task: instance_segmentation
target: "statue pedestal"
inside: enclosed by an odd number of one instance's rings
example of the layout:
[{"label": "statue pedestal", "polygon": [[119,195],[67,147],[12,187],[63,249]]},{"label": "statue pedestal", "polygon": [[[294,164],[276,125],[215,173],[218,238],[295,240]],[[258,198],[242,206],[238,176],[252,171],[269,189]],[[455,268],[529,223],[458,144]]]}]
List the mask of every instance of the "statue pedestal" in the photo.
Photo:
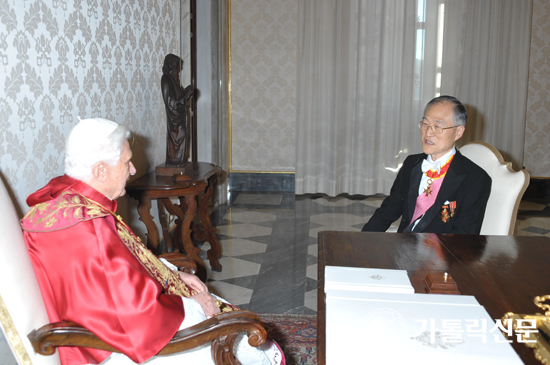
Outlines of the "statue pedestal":
[{"label": "statue pedestal", "polygon": [[157,166],[155,172],[157,176],[173,176],[177,174],[179,175],[185,173],[186,167],[189,163],[188,161],[181,166],[168,166],[164,163]]}]

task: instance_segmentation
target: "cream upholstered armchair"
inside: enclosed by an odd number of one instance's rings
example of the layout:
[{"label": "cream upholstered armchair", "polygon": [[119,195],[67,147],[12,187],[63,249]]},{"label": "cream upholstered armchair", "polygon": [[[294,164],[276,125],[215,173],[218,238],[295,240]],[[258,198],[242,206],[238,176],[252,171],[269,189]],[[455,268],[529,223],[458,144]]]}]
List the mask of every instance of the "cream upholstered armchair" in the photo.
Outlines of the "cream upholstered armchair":
[{"label": "cream upholstered armchair", "polygon": [[[5,336],[16,359],[19,364],[30,364],[49,365],[60,364],[60,358],[54,348],[61,346],[81,346],[97,348],[112,351],[116,351],[88,330],[70,322],[61,322],[50,324],[33,268],[28,255],[16,211],[2,181],[0,180],[0,278],[0,323]],[[217,365],[228,364],[234,365],[239,363],[233,355],[233,344],[239,332],[247,332],[250,345],[259,347],[266,339],[266,332],[257,315],[252,312],[243,310],[221,314],[184,330],[179,331],[160,353],[165,355],[184,351],[206,343],[212,342],[212,358]]]},{"label": "cream upholstered armchair", "polygon": [[26,335],[33,330],[49,322],[38,284],[28,255],[17,215],[4,184],[0,180],[0,274],[2,278],[0,282],[0,320],[4,334],[18,364],[60,364],[59,356],[51,356],[45,357],[35,353],[31,344]]},{"label": "cream upholstered armchair", "polygon": [[492,184],[491,191],[482,225],[480,234],[485,235],[512,235],[514,231],[518,208],[523,195],[529,183],[529,174],[526,170],[514,171],[511,166],[511,162],[505,162],[502,156],[498,150],[489,144],[482,142],[471,142],[460,148],[460,152],[465,156],[484,169],[492,179]]}]

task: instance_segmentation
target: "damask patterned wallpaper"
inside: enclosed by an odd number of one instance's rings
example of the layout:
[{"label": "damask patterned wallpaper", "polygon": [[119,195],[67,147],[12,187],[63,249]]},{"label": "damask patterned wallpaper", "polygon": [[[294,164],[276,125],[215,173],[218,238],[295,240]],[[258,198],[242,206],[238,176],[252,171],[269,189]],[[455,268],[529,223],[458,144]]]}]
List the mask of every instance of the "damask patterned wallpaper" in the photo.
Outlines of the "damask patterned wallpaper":
[{"label": "damask patterned wallpaper", "polygon": [[77,122],[77,118],[102,117],[128,125],[136,137],[132,147],[138,172],[142,174],[163,161],[165,153],[165,115],[160,86],[164,56],[168,53],[177,53],[180,48],[180,0],[0,0],[0,173],[13,192],[22,212],[28,211],[25,198],[53,177],[63,173],[64,139],[71,127]]},{"label": "damask patterned wallpaper", "polygon": [[295,149],[296,91],[298,0],[231,0],[231,44],[232,150],[231,171],[278,172],[295,171]]},{"label": "damask patterned wallpaper", "polygon": [[533,8],[529,80],[527,106],[524,157],[524,166],[530,173],[532,177],[550,177],[550,3],[546,0],[534,0]]}]

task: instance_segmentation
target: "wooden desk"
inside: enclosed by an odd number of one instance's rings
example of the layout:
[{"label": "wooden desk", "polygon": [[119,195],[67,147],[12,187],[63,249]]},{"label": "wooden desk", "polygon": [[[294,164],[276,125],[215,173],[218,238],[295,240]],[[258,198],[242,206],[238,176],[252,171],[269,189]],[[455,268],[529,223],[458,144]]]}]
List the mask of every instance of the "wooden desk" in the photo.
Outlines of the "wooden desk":
[{"label": "wooden desk", "polygon": [[[318,339],[317,360],[320,365],[325,365],[325,316],[324,271],[326,265],[407,270],[410,279],[416,293],[427,293],[422,283],[426,275],[431,272],[448,272],[455,279],[462,295],[473,295],[485,308],[493,319],[501,319],[507,311],[522,314],[531,314],[543,312],[532,303],[535,296],[550,294],[550,237],[502,236],[434,235],[436,234],[345,232],[325,231],[318,234]],[[540,365],[533,355],[533,350],[521,343],[512,343],[513,347],[526,364]]]},{"label": "wooden desk", "polygon": [[[211,247],[207,254],[212,270],[221,271],[222,267],[219,261],[222,253],[221,245],[210,220],[208,208],[213,196],[215,182],[219,176],[221,169],[213,164],[200,162],[189,162],[182,171],[183,174],[189,175],[190,179],[177,182],[173,181],[171,176],[157,176],[155,172],[149,173],[127,185],[126,190],[129,196],[139,201],[138,212],[141,221],[147,226],[147,247],[156,254],[160,254],[159,249],[159,233],[150,211],[152,199],[156,199],[167,252],[173,252],[175,246],[182,252],[186,253],[188,257],[197,263],[197,274],[201,279],[206,280],[206,267],[199,254],[201,250],[193,245],[193,238],[199,241],[206,240],[210,243]],[[170,237],[166,211],[177,216],[176,222],[177,226],[174,234],[174,246]],[[200,223],[194,222],[197,208],[199,204]],[[179,198],[180,205],[172,203],[171,198]]]}]

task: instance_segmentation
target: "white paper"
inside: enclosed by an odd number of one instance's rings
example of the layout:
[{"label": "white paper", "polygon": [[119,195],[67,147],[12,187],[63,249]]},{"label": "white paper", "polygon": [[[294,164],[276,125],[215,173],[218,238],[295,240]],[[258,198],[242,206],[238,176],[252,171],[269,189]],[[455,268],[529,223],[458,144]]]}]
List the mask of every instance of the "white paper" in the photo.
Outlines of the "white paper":
[{"label": "white paper", "polygon": [[521,360],[510,345],[504,341],[504,337],[499,329],[494,330],[495,323],[482,306],[476,305],[452,304],[454,298],[449,300],[445,306],[440,303],[429,303],[431,295],[414,294],[408,299],[426,301],[421,303],[401,301],[384,301],[356,298],[342,298],[326,296],[326,365],[353,364],[453,364],[522,364]]},{"label": "white paper", "polygon": [[325,266],[325,292],[328,293],[332,290],[341,290],[358,291],[379,292],[408,293],[414,293],[414,289],[405,270],[376,269],[333,266]]},{"label": "white paper", "polygon": [[480,305],[474,296],[464,295],[431,294],[417,293],[412,294],[406,293],[393,293],[371,292],[340,290],[334,289],[329,291],[326,295],[327,298],[344,299],[352,299],[375,302],[391,302],[400,303],[423,304],[454,305],[478,306]]}]

